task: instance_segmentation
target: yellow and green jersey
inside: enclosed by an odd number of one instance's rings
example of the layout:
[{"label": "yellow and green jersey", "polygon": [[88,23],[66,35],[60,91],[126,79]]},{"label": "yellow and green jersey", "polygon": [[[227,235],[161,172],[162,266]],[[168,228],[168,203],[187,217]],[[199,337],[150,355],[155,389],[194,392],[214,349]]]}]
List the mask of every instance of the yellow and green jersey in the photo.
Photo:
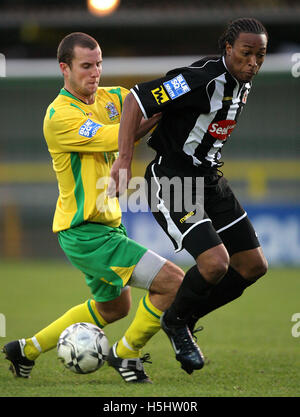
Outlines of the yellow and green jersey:
[{"label": "yellow and green jersey", "polygon": [[63,88],[47,109],[44,121],[44,134],[53,162],[53,167],[58,181],[59,195],[53,221],[53,229],[55,233],[78,225],[86,221],[104,224],[113,227],[118,227],[121,222],[121,212],[117,198],[110,199],[106,194],[107,182],[112,164],[117,157],[118,143],[118,133],[123,101],[129,91],[121,87],[99,87],[96,93],[95,101],[92,105],[87,105]]}]

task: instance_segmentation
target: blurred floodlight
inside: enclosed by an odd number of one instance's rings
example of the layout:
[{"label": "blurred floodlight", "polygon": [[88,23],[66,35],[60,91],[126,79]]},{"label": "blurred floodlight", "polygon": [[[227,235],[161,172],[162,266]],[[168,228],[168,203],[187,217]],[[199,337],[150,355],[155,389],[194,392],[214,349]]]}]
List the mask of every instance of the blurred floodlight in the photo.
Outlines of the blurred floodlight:
[{"label": "blurred floodlight", "polygon": [[120,3],[120,0],[87,0],[87,3],[88,9],[91,13],[95,15],[102,16],[107,15],[112,13],[116,10]]}]

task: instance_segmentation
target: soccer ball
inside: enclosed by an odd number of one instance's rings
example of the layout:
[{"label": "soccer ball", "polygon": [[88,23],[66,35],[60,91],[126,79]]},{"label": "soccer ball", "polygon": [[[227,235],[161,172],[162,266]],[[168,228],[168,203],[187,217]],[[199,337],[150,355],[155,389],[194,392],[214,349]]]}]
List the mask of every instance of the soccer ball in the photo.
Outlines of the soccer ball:
[{"label": "soccer ball", "polygon": [[87,374],[95,371],[104,365],[109,349],[109,342],[103,330],[93,324],[81,322],[82,323],[76,323],[66,328],[60,335],[57,345],[57,351],[58,357],[67,369],[80,374]]}]

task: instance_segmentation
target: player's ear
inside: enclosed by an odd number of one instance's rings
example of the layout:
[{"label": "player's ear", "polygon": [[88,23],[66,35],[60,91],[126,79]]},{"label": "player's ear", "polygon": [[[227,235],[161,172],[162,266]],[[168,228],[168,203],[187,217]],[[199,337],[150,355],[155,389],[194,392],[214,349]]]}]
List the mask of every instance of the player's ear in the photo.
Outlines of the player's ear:
[{"label": "player's ear", "polygon": [[226,40],[225,47],[226,55],[229,56],[231,55],[232,49],[232,45],[227,41]]},{"label": "player's ear", "polygon": [[61,62],[59,63],[60,69],[61,71],[64,76],[67,75],[68,75],[70,69],[68,64],[63,62]]}]

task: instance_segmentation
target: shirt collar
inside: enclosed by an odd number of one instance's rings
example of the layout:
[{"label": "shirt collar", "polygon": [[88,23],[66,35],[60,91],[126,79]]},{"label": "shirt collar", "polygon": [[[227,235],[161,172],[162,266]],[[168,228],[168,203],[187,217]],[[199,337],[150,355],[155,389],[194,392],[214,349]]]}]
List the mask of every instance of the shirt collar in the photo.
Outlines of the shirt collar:
[{"label": "shirt collar", "polygon": [[232,75],[227,66],[225,61],[225,57],[223,54],[222,59],[222,61],[225,68],[230,75],[236,83],[240,85],[240,84],[244,84],[242,83],[241,83]]}]

